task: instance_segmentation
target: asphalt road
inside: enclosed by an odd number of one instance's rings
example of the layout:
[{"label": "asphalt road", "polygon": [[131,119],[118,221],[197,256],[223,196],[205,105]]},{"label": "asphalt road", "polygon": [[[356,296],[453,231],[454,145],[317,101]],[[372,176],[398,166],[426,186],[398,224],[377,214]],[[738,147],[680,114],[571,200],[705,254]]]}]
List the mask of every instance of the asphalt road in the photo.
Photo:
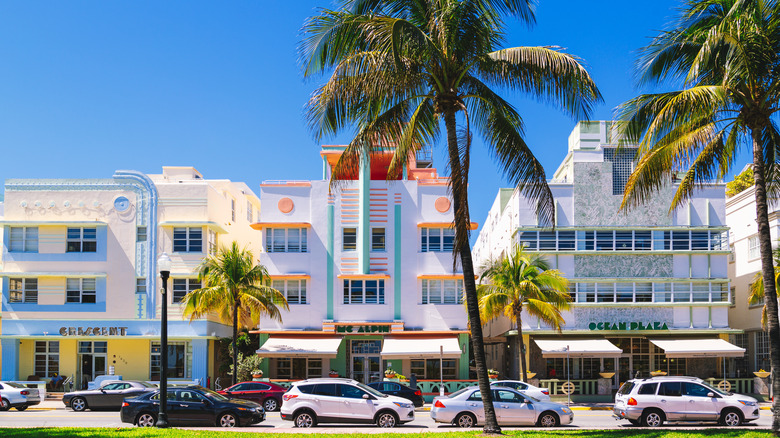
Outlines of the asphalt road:
[{"label": "asphalt road", "polygon": [[[12,410],[0,413],[0,427],[135,427],[120,421],[119,412],[75,412],[63,409],[49,410],[29,410],[22,412]],[[309,431],[322,433],[331,431],[343,433],[359,432],[363,433],[384,432],[388,430],[366,425],[326,425],[313,428],[309,430],[293,429],[291,422],[281,420],[278,412],[269,412],[265,422],[238,430],[257,432],[269,431],[280,432],[285,430],[299,432]],[[562,429],[600,429],[635,428],[626,421],[616,421],[611,416],[611,411],[599,410],[575,410],[574,422]],[[413,422],[398,427],[392,432],[442,432],[459,430],[453,426],[434,423],[427,411],[418,411]],[[741,427],[747,430],[771,427],[771,411],[762,410],[760,420]],[[669,429],[702,428],[717,427],[713,424],[686,423],[668,425]],[[516,429],[508,427],[504,429]]]}]

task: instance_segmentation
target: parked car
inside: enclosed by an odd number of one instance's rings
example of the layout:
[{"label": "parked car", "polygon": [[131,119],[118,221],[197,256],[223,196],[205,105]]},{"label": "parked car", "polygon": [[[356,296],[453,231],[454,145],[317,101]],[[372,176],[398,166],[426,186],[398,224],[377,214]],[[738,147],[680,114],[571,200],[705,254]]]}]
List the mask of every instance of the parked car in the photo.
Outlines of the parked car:
[{"label": "parked car", "polygon": [[[541,401],[513,389],[501,387],[491,388],[498,425],[535,425],[545,427],[555,427],[571,423],[573,419],[573,412],[567,407],[557,403]],[[480,390],[478,386],[473,386],[458,391],[447,396],[434,398],[430,414],[434,421],[440,423],[449,423],[464,428],[472,427],[485,422],[484,411]]]},{"label": "parked car", "polygon": [[759,409],[756,399],[743,395],[724,392],[710,386],[701,379],[693,377],[655,377],[646,379],[632,379],[624,383],[616,394],[613,412],[614,418],[627,420],[633,424],[649,427],[661,426],[665,421],[715,421],[724,426],[736,426],[759,418]]},{"label": "parked car", "polygon": [[110,409],[119,410],[125,398],[137,396],[144,393],[154,391],[157,387],[154,385],[143,381],[121,380],[114,380],[112,381],[104,381],[101,387],[97,389],[75,391],[64,394],[62,400],[66,407],[69,407],[75,411],[80,412],[89,409],[93,410]]},{"label": "parked car", "polygon": [[546,388],[539,388],[519,380],[501,380],[497,381],[492,381],[489,385],[499,387],[506,387],[514,389],[521,392],[521,393],[529,395],[534,398],[541,401],[550,401],[549,390]]},{"label": "parked car", "polygon": [[399,382],[385,381],[378,382],[372,382],[367,385],[384,394],[389,395],[397,396],[411,401],[415,407],[421,407],[424,405],[424,401],[421,390],[412,388]]},{"label": "parked car", "polygon": [[40,404],[41,400],[40,394],[38,388],[29,388],[21,384],[14,382],[8,382],[4,381],[0,383],[0,411],[7,411],[12,407],[19,411],[23,411],[29,407]]},{"label": "parked car", "polygon": [[288,389],[284,387],[270,382],[261,382],[251,381],[249,382],[241,382],[218,392],[230,398],[235,398],[253,401],[262,404],[266,412],[278,410],[282,404],[282,396]]},{"label": "parked car", "polygon": [[[227,398],[223,395],[209,389],[195,385],[184,387],[168,388],[167,400],[169,424],[175,426],[192,426],[199,425],[229,427],[247,426],[253,424],[259,423],[265,420],[265,412],[260,404],[251,401]],[[155,391],[124,400],[120,410],[121,422],[135,424],[141,427],[154,427],[157,421],[159,409],[159,389]]]},{"label": "parked car", "polygon": [[295,382],[283,397],[283,403],[280,411],[282,420],[293,421],[296,427],[311,427],[321,423],[374,423],[381,427],[391,427],[414,420],[414,406],[407,399],[384,394],[371,387],[350,379],[342,378],[318,378]]}]

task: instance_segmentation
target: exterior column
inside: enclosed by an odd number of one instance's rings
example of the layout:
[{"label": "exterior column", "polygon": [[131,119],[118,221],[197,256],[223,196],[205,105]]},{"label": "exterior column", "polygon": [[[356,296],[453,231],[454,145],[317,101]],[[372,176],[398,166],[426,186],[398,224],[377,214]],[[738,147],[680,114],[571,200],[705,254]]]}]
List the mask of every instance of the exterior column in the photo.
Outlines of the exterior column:
[{"label": "exterior column", "polygon": [[3,381],[10,381],[19,380],[19,339],[2,339],[0,342],[0,346],[2,350],[2,369],[0,377]]},{"label": "exterior column", "polygon": [[402,260],[402,237],[401,205],[397,199],[394,208],[394,244],[393,248],[394,256],[393,284],[394,288],[394,320],[402,320],[401,311],[402,307],[401,298]]},{"label": "exterior column", "polygon": [[326,320],[334,320],[334,271],[335,267],[334,256],[334,228],[335,208],[333,194],[328,194],[327,217],[327,233],[326,250],[327,254],[326,269]]},{"label": "exterior column", "polygon": [[371,179],[370,168],[370,157],[361,157],[360,165],[359,180],[358,184],[359,188],[359,218],[357,232],[358,268],[360,274],[368,274],[370,271],[370,237],[371,233],[370,226],[370,183]]}]

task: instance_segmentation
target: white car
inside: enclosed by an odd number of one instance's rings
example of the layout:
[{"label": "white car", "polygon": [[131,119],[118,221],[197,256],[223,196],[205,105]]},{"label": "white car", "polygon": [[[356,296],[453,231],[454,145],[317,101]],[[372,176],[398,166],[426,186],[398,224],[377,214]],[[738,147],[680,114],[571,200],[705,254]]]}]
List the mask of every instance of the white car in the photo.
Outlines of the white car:
[{"label": "white car", "polygon": [[31,406],[40,404],[41,400],[38,388],[29,388],[16,382],[6,382],[0,382],[0,411],[7,411],[12,407],[21,412]]},{"label": "white car", "polygon": [[[492,387],[492,393],[493,403],[499,425],[535,425],[543,427],[554,427],[569,424],[573,421],[573,412],[567,407],[557,403],[540,401],[513,389],[502,387]],[[485,422],[484,408],[479,387],[474,386],[462,389],[445,397],[434,397],[430,415],[435,422],[452,424],[464,428],[472,427]]]},{"label": "white car", "polygon": [[534,398],[541,401],[550,401],[549,389],[545,388],[540,388],[518,380],[500,380],[490,382],[491,387],[506,387],[514,389],[524,394],[529,395]]},{"label": "white car", "polygon": [[280,412],[282,420],[293,421],[296,427],[311,427],[321,423],[360,423],[375,424],[380,427],[392,427],[414,420],[414,406],[408,399],[383,394],[373,388],[351,379],[339,378],[317,378],[295,382],[283,396],[283,402]]}]

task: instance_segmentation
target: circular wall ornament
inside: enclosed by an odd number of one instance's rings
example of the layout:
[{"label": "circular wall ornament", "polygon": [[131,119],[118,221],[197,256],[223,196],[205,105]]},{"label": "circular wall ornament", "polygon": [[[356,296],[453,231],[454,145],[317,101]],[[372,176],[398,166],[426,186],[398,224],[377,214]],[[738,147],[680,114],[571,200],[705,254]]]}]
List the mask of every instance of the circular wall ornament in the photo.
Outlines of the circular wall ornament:
[{"label": "circular wall ornament", "polygon": [[451,202],[448,198],[444,197],[440,197],[436,199],[434,206],[437,211],[441,213],[445,213],[449,211],[451,206]]},{"label": "circular wall ornament", "polygon": [[130,202],[129,199],[124,196],[120,196],[114,199],[114,207],[116,211],[122,212],[126,211],[130,206]]},{"label": "circular wall ornament", "polygon": [[286,198],[281,198],[278,202],[278,208],[280,212],[285,213],[289,213],[293,210],[294,206],[294,202],[289,198],[285,197]]}]

